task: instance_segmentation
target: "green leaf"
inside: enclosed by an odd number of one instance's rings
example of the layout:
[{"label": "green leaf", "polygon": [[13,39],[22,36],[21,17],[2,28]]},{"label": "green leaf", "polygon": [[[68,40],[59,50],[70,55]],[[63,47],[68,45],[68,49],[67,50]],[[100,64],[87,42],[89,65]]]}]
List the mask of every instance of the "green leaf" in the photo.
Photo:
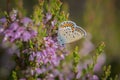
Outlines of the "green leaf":
[{"label": "green leaf", "polygon": [[103,77],[100,79],[104,80],[107,80],[111,73],[111,66],[110,65],[108,66],[104,66],[103,70],[104,72]]}]

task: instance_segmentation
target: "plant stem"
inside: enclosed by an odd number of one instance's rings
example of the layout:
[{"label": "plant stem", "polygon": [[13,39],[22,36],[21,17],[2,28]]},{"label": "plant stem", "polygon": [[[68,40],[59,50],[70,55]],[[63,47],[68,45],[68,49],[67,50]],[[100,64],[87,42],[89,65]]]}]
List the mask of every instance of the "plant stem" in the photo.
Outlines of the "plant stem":
[{"label": "plant stem", "polygon": [[7,14],[9,14],[10,10],[10,0],[7,0],[6,5],[7,3],[6,7],[7,5]]}]

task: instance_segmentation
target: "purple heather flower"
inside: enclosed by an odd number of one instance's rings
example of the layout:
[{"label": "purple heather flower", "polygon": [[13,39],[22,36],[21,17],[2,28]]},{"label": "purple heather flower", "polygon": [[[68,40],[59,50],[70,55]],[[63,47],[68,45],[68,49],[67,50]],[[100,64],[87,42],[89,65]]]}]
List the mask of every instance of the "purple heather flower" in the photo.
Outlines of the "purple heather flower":
[{"label": "purple heather flower", "polygon": [[15,40],[16,39],[20,38],[23,33],[24,33],[25,29],[24,27],[20,27],[16,30],[15,34],[14,38],[15,36]]},{"label": "purple heather flower", "polygon": [[44,56],[42,52],[37,52],[36,55],[36,61],[39,65],[39,63],[43,63],[44,59]]},{"label": "purple heather flower", "polygon": [[23,41],[27,41],[31,39],[31,35],[30,32],[26,31],[25,32],[24,31],[21,37],[21,38]]},{"label": "purple heather flower", "polygon": [[1,34],[4,30],[4,29],[1,25],[0,27],[0,32]]},{"label": "purple heather flower", "polygon": [[21,27],[23,26],[20,27],[16,30],[21,33],[23,33],[25,31],[25,27]]},{"label": "purple heather flower", "polygon": [[82,70],[87,68],[90,63],[91,65],[92,61],[91,59],[88,59],[84,61],[84,62],[77,65],[78,73],[76,77],[78,80],[81,76],[82,72]]},{"label": "purple heather flower", "polygon": [[0,23],[2,23],[2,24],[8,21],[7,20],[5,17],[0,19]]},{"label": "purple heather flower", "polygon": [[94,67],[94,72],[99,72],[102,68],[102,67],[104,64],[106,60],[106,55],[104,54],[102,54],[98,56],[97,62]]},{"label": "purple heather flower", "polygon": [[83,80],[87,80],[85,79],[90,80],[99,80],[98,76],[96,75],[87,74],[84,78]]},{"label": "purple heather flower", "polygon": [[51,73],[49,73],[46,77],[45,79],[48,80],[56,80],[54,78],[56,77]]},{"label": "purple heather flower", "polygon": [[6,18],[1,18],[0,21],[0,33],[3,33],[5,29],[4,24],[8,22],[7,21]]},{"label": "purple heather flower", "polygon": [[[92,59],[88,59],[84,61],[84,62],[79,64],[78,67],[78,71],[77,78],[80,78],[82,73],[83,68],[84,69],[88,69],[87,68],[88,65],[93,63]],[[105,56],[103,55],[99,55],[101,56],[98,56],[97,62],[94,67],[94,72],[97,72],[101,70],[101,68],[105,61]],[[91,78],[90,80],[92,80]]]},{"label": "purple heather flower", "polygon": [[93,75],[91,79],[92,80],[99,80],[98,76],[94,75]]},{"label": "purple heather flower", "polygon": [[52,17],[51,13],[46,13],[44,20],[43,18],[43,23],[46,24]]},{"label": "purple heather flower", "polygon": [[46,49],[43,51],[43,53],[45,56],[45,58],[44,63],[45,63],[49,62],[50,64],[57,65],[59,61],[57,60],[57,56],[56,51],[58,47],[56,44],[57,43],[53,41],[51,37],[45,37],[44,40]]},{"label": "purple heather flower", "polygon": [[32,61],[33,61],[36,55],[36,53],[34,52],[30,55],[29,60]]},{"label": "purple heather flower", "polygon": [[17,22],[15,22],[11,24],[9,28],[9,29],[13,31],[17,30],[17,29],[19,26]]},{"label": "purple heather flower", "polygon": [[[56,42],[51,38],[53,37],[44,37],[44,43],[43,44],[45,45],[43,49],[41,49],[41,51],[34,52],[30,54],[29,59],[31,61],[35,61],[36,65],[36,67],[33,71],[33,75],[34,74],[38,75],[46,72],[47,71],[53,70],[54,68],[54,66],[58,66],[59,63],[61,59],[63,59],[64,55],[63,53],[62,57],[60,55],[59,57],[57,53],[56,53],[59,48],[59,45],[58,47],[57,42]],[[52,73],[48,74],[45,78],[45,79],[49,79],[54,80],[55,77],[59,75],[54,74],[50,74]],[[60,79],[61,80],[63,79],[63,76],[59,77]],[[49,67],[45,66],[44,65],[48,65],[49,63]],[[39,66],[42,64],[43,64],[41,67]],[[61,51],[61,48],[60,49]]]},{"label": "purple heather flower", "polygon": [[34,75],[35,73],[33,69],[30,70],[31,75]]},{"label": "purple heather flower", "polygon": [[76,78],[79,79],[81,77],[82,73],[82,67],[80,66],[78,66],[78,72]]},{"label": "purple heather flower", "polygon": [[42,70],[40,68],[36,68],[35,70],[38,75],[42,73]]},{"label": "purple heather flower", "polygon": [[46,21],[49,21],[52,17],[51,13],[46,13]]},{"label": "purple heather flower", "polygon": [[44,37],[45,45],[45,47],[50,47],[56,49],[58,48],[58,46],[56,42],[51,39],[53,38],[49,37]]},{"label": "purple heather flower", "polygon": [[[44,44],[45,44],[45,48],[40,51],[36,52],[36,56],[33,56],[33,54],[30,55],[30,58],[28,59],[33,60],[33,57],[35,60],[39,65],[41,63],[47,64],[47,63],[53,64],[54,66],[57,66],[62,58],[63,59],[64,58],[64,55],[60,56],[57,55],[56,51],[57,52],[58,46],[57,43],[54,41],[52,39],[51,37],[44,37]],[[34,57],[35,57],[35,58]]]},{"label": "purple heather flower", "polygon": [[37,32],[33,30],[28,30],[30,31],[26,30],[26,28],[22,26],[19,26],[17,22],[15,22],[11,24],[9,28],[4,31],[5,37],[4,36],[4,41],[7,40],[11,41],[12,42],[16,40],[16,39],[20,39],[24,41],[28,41],[29,40],[37,35]]},{"label": "purple heather flower", "polygon": [[[10,36],[9,36],[12,40],[13,38],[13,41],[21,36],[17,33],[19,33],[17,30],[19,26],[18,23],[15,22],[11,24],[9,28],[10,29],[5,30],[9,32]],[[5,34],[7,35],[6,32]]]},{"label": "purple heather flower", "polygon": [[18,79],[21,80],[27,80],[24,78],[20,78],[22,79]]},{"label": "purple heather flower", "polygon": [[22,19],[21,20],[21,24],[22,22],[25,27],[29,27],[28,24],[32,24],[32,20],[30,18],[26,17]]},{"label": "purple heather flower", "polygon": [[53,53],[50,51],[46,52],[48,53],[48,55],[44,57],[47,58],[43,61],[46,63],[49,62],[50,64],[57,65],[58,63],[57,56],[54,51],[54,53]]},{"label": "purple heather flower", "polygon": [[17,39],[20,38],[21,34],[23,31],[20,30],[23,30],[19,27],[18,23],[14,22],[15,23],[12,23],[8,29],[4,31],[5,36],[4,39],[4,40],[7,39],[11,41],[12,42]]},{"label": "purple heather flower", "polygon": [[17,16],[18,11],[16,10],[12,10],[12,12],[10,12],[10,19],[13,21],[15,21]]},{"label": "purple heather flower", "polygon": [[35,37],[37,35],[37,31],[33,30],[30,31],[31,37],[31,38]]},{"label": "purple heather flower", "polygon": [[10,40],[12,43],[15,39],[14,36],[13,31],[9,30],[6,30],[4,33],[5,35],[3,39],[3,41]]},{"label": "purple heather flower", "polygon": [[52,28],[54,28],[57,22],[58,21],[54,20],[50,22],[52,23],[51,24]]}]

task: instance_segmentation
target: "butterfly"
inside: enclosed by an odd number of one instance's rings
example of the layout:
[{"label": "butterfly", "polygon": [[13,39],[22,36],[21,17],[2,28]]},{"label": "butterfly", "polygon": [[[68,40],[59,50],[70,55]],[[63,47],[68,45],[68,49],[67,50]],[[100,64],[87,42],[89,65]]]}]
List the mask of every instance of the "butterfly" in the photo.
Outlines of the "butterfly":
[{"label": "butterfly", "polygon": [[63,22],[59,25],[58,30],[57,39],[60,44],[60,45],[64,45],[66,43],[71,43],[81,39],[82,38],[87,36],[85,35],[87,35],[85,30],[82,28],[76,25],[77,24],[72,21],[65,21]]}]

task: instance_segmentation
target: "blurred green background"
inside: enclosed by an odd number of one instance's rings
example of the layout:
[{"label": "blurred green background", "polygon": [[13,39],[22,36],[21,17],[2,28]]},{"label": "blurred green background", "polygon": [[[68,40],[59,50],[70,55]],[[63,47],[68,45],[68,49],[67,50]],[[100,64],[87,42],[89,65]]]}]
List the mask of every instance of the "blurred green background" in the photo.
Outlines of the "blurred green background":
[{"label": "blurred green background", "polygon": [[[88,32],[92,34],[92,42],[96,45],[102,41],[105,42],[106,48],[105,47],[105,51],[107,58],[106,65],[108,64],[112,65],[112,75],[119,74],[120,70],[120,51],[119,53],[120,47],[120,12],[120,0],[61,0],[63,3],[63,8],[67,10],[68,10],[70,16],[69,16],[72,21],[76,22],[76,24],[83,27]],[[37,0],[9,0],[8,1],[10,1],[10,8],[16,8],[16,7],[20,9],[25,8],[23,9],[27,12],[24,13],[28,16],[31,16],[33,12],[33,7],[37,4]],[[5,11],[7,10],[7,0],[5,0],[0,0],[0,11]]]}]

